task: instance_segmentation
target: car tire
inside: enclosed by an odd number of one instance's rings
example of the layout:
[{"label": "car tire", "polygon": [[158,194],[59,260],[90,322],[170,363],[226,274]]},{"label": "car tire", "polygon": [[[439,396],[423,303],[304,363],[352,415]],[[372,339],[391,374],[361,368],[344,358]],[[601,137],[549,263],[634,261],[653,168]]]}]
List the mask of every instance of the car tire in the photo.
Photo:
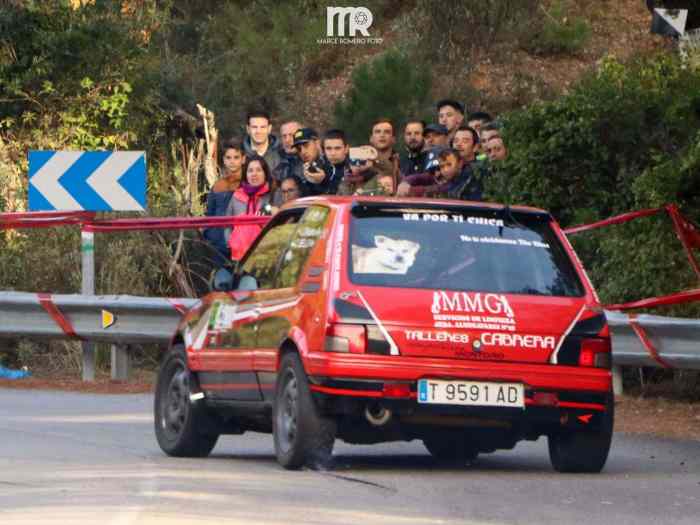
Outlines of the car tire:
[{"label": "car tire", "polygon": [[176,345],[164,355],[158,374],[155,391],[154,408],[154,422],[157,441],[162,450],[170,456],[181,457],[207,457],[216,444],[219,434],[212,431],[212,422],[201,400],[194,402],[190,400],[190,393],[198,390],[195,376],[187,368],[185,351],[183,345]]},{"label": "car tire", "polygon": [[293,470],[306,466],[313,468],[325,468],[330,464],[337,428],[336,420],[321,416],[312,397],[309,382],[298,354],[289,352],[282,358],[277,378],[275,401],[273,407],[273,434],[276,456],[280,465],[286,469]]},{"label": "car tire", "polygon": [[437,460],[441,462],[458,463],[463,463],[472,461],[477,458],[479,451],[474,445],[470,443],[466,435],[462,432],[444,432],[430,435],[423,438],[423,443],[430,454]]},{"label": "car tire", "polygon": [[564,473],[597,473],[601,472],[606,463],[612,441],[614,422],[614,405],[612,401],[608,405],[608,410],[602,415],[602,419],[597,429],[589,431],[567,431],[551,434],[548,438],[548,445],[551,464],[556,471]]}]

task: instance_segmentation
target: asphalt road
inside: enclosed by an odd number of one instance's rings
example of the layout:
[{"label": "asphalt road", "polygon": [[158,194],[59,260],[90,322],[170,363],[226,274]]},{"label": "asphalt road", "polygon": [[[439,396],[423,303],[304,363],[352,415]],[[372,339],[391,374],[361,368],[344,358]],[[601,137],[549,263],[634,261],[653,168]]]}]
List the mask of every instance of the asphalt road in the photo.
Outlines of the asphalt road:
[{"label": "asphalt road", "polygon": [[276,464],[271,436],[252,433],[221,438],[211,457],[197,460],[168,458],[160,452],[152,431],[151,395],[100,395],[0,389],[0,525],[33,523],[100,524],[157,524],[338,523],[359,524],[522,523],[545,524],[698,524],[700,520],[700,443],[617,434],[605,471],[598,475],[561,475],[550,469],[545,440],[519,444],[515,450],[480,456],[475,464],[461,468],[437,466],[419,442],[365,446],[337,445],[333,472],[286,472]]}]

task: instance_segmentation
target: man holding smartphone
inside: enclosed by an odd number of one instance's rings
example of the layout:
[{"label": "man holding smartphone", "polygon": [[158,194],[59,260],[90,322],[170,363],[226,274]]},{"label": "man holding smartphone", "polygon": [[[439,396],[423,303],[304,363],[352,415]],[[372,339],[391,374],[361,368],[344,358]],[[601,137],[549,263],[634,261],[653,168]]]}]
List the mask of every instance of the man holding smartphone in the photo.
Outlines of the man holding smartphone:
[{"label": "man holding smartphone", "polygon": [[311,184],[318,184],[325,178],[325,174],[320,166],[321,158],[320,160],[321,152],[318,132],[311,128],[301,128],[294,133],[294,141],[293,146],[302,162],[301,173],[297,173],[302,185]]}]

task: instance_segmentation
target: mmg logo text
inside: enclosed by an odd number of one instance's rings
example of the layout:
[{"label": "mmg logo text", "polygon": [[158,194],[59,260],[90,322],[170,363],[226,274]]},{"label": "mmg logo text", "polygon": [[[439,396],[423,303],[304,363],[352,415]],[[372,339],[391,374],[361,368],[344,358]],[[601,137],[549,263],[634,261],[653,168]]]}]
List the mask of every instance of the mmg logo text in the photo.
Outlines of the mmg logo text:
[{"label": "mmg logo text", "polygon": [[373,16],[370,10],[364,7],[327,7],[327,37],[333,37],[337,36],[346,37],[345,29],[349,18],[349,31],[347,36],[355,37],[358,32],[365,37],[369,37],[369,28],[373,22]]}]

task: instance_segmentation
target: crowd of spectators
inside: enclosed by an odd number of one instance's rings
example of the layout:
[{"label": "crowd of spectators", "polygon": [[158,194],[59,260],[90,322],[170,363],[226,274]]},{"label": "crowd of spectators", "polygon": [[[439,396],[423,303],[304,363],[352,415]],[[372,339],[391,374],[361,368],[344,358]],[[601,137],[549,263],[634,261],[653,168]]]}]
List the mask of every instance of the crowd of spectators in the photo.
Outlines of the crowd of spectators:
[{"label": "crowd of spectators", "polygon": [[[507,149],[500,132],[500,125],[486,112],[465,113],[464,105],[455,100],[446,99],[436,103],[437,123],[427,123],[421,120],[408,120],[403,127],[403,152],[397,151],[397,129],[391,120],[384,118],[377,119],[368,131],[369,145],[351,147],[343,130],[331,129],[322,134],[293,120],[283,122],[279,127],[279,138],[274,134],[270,115],[264,112],[253,112],[247,115],[246,133],[242,140],[229,140],[220,149],[221,176],[207,196],[207,216],[224,216],[274,214],[282,204],[303,196],[320,195],[377,195],[407,197],[442,198],[479,201],[497,193],[490,189],[505,185],[497,165],[507,157]],[[257,234],[259,226],[235,226],[235,234],[229,229],[213,228],[204,231],[205,237],[223,257],[239,260]]]}]

